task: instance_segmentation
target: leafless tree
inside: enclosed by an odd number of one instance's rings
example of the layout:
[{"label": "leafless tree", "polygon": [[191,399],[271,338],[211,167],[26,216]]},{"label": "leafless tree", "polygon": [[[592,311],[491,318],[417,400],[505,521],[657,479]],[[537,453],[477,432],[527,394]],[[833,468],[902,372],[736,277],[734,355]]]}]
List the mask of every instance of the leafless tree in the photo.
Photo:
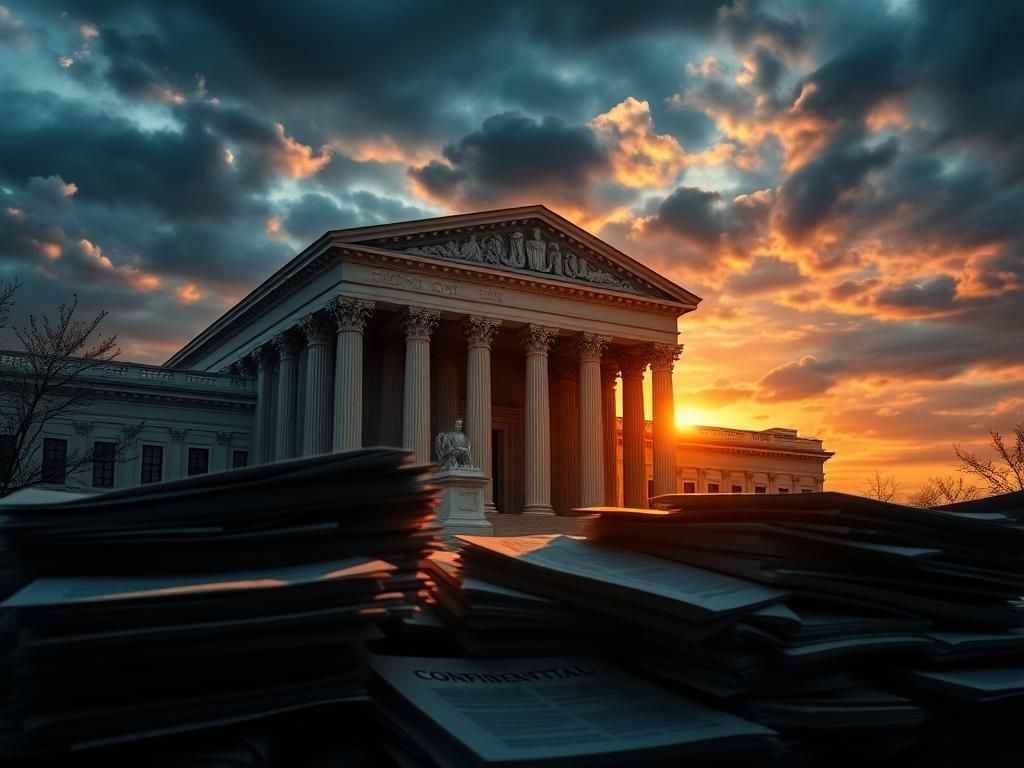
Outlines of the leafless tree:
[{"label": "leafless tree", "polygon": [[882,475],[875,469],[873,476],[869,477],[865,483],[863,490],[865,496],[885,502],[895,502],[898,496],[899,484],[893,475]]},{"label": "leafless tree", "polygon": [[922,507],[930,507],[972,500],[981,497],[981,491],[976,485],[968,484],[963,477],[931,477],[917,491],[909,496],[907,500],[910,505]]},{"label": "leafless tree", "polygon": [[1013,445],[1007,445],[1002,435],[997,431],[990,431],[991,441],[990,446],[996,455],[996,459],[984,459],[958,445],[954,445],[954,450],[959,461],[961,471],[979,478],[988,486],[988,492],[994,495],[1024,490],[1024,421],[1013,426],[1014,440]]},{"label": "leafless tree", "polygon": [[[0,497],[43,481],[42,437],[45,426],[54,418],[72,416],[86,410],[92,403],[93,391],[84,380],[117,357],[120,351],[115,336],[103,336],[97,331],[107,312],[101,312],[89,320],[76,320],[77,296],[72,301],[59,305],[55,318],[30,314],[25,325],[11,327],[15,349],[0,349],[0,437],[2,441],[0,459]],[[6,327],[20,281],[0,281],[0,330]],[[132,456],[140,425],[123,430],[122,436],[115,444],[113,455],[114,461],[125,461]],[[78,470],[93,463],[93,449],[68,451],[64,473],[71,479]]]}]

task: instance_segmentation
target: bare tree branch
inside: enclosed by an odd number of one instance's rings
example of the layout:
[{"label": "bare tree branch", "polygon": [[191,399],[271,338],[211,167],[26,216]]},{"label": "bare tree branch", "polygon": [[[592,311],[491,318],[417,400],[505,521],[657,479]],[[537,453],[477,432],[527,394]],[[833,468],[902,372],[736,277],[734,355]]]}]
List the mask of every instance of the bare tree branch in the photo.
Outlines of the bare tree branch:
[{"label": "bare tree branch", "polygon": [[882,475],[876,469],[873,475],[866,480],[863,490],[865,496],[882,501],[889,502],[893,502],[897,500],[898,496],[899,484],[893,475]]},{"label": "bare tree branch", "polygon": [[1014,445],[1007,445],[1001,433],[997,431],[990,431],[991,441],[990,445],[996,456],[996,460],[984,459],[956,444],[953,449],[960,462],[960,470],[981,479],[988,487],[989,494],[998,494],[1024,490],[1024,422],[1014,425]]},{"label": "bare tree branch", "polygon": [[[76,295],[70,303],[60,304],[54,318],[30,314],[25,325],[11,327],[18,349],[0,351],[0,434],[3,440],[3,460],[0,464],[0,496],[42,481],[42,436],[47,424],[59,417],[68,418],[87,410],[93,404],[93,391],[85,379],[115,359],[120,353],[115,336],[101,336],[98,330],[107,313],[101,312],[87,320],[75,319],[78,303]],[[0,329],[6,323],[19,282],[0,282]],[[93,450],[67,454],[65,475],[69,476],[94,461]],[[138,427],[127,429],[123,439],[116,440],[115,461],[126,461],[133,449]]]},{"label": "bare tree branch", "polygon": [[966,483],[963,477],[934,477],[928,479],[917,491],[909,496],[907,500],[910,505],[924,507],[931,507],[971,500],[978,498],[982,493],[977,486]]}]

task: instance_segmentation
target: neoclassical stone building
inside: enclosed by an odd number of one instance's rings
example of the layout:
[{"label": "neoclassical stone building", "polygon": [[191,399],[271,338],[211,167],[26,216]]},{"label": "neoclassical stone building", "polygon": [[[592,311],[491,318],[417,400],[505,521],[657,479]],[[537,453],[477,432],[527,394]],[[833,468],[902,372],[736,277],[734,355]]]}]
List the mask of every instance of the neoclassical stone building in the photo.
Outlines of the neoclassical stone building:
[{"label": "neoclassical stone building", "polygon": [[[174,461],[159,476],[182,476],[201,464],[203,447],[191,447],[189,432],[219,434],[205,459],[208,472],[245,462],[255,463],[371,445],[404,446],[428,462],[433,437],[463,417],[475,459],[490,479],[486,501],[490,511],[544,514],[594,504],[646,505],[648,495],[687,489],[691,464],[676,432],[672,378],[682,347],[678,342],[677,319],[697,308],[700,298],[540,205],[328,232],[280,269],[160,367],[133,376],[154,390],[179,384],[218,394],[203,399],[203,410],[230,401],[230,428],[209,429],[206,410],[182,411],[175,400],[150,410],[147,422],[150,466],[159,433]],[[825,454],[817,441],[817,452],[800,466],[805,487],[821,487]],[[104,396],[105,379],[97,383],[96,420],[113,425],[117,399]],[[651,421],[645,421],[643,382],[649,368],[653,395]],[[616,416],[616,391],[621,379],[622,417]]]},{"label": "neoclassical stone building", "polygon": [[[622,497],[629,506],[646,503],[642,377],[650,366],[654,393],[654,492],[670,492],[676,485],[672,368],[681,348],[677,341],[677,318],[695,309],[701,299],[540,205],[435,219],[328,232],[167,361],[168,368],[247,373],[255,376],[257,401],[253,437],[254,459],[262,461],[376,444],[401,445],[428,461],[432,436],[463,416],[479,464],[492,480],[487,491],[488,507],[506,511],[552,513],[552,476],[570,484],[574,502],[597,505],[616,498],[614,389],[621,376],[623,404]],[[575,378],[552,376],[552,368],[572,368]]]}]

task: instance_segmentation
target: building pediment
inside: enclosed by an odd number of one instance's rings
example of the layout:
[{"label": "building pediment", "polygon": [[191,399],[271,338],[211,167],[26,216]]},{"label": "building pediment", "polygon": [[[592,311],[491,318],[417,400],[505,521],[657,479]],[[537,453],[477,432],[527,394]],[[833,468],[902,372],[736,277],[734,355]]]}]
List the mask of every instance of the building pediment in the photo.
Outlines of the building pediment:
[{"label": "building pediment", "polygon": [[529,207],[454,216],[328,233],[332,242],[372,246],[376,248],[527,275],[682,304],[684,312],[694,308],[701,299],[542,206]]}]

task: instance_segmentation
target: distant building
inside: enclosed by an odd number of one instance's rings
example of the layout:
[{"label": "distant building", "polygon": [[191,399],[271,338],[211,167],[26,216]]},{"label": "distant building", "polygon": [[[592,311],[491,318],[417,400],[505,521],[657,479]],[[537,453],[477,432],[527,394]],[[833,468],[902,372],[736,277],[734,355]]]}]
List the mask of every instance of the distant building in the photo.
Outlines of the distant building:
[{"label": "distant building", "polygon": [[[71,450],[106,443],[125,426],[145,421],[134,461],[113,467],[103,461],[74,478],[85,486],[120,487],[299,456],[373,445],[403,446],[427,463],[433,436],[463,417],[475,460],[491,480],[486,490],[489,511],[547,514],[595,504],[645,505],[648,495],[692,489],[780,492],[822,487],[822,445],[785,430],[758,432],[704,428],[677,441],[672,377],[679,354],[677,319],[697,308],[700,298],[541,206],[527,207],[328,232],[281,268],[161,366],[113,364],[92,377],[97,399],[90,412],[48,425],[42,452],[49,479],[59,486],[61,458]],[[643,380],[651,369],[654,423],[644,420]],[[623,418],[616,418],[616,388],[622,380]]]},{"label": "distant building", "polygon": [[[697,426],[680,431],[677,438],[676,467],[677,481],[675,491],[682,493],[798,493],[824,490],[824,463],[835,454],[822,449],[822,440],[800,437],[796,430],[777,427],[761,431],[709,426]],[[653,453],[652,424],[647,422],[645,430],[646,471],[650,490],[653,496]]]}]

